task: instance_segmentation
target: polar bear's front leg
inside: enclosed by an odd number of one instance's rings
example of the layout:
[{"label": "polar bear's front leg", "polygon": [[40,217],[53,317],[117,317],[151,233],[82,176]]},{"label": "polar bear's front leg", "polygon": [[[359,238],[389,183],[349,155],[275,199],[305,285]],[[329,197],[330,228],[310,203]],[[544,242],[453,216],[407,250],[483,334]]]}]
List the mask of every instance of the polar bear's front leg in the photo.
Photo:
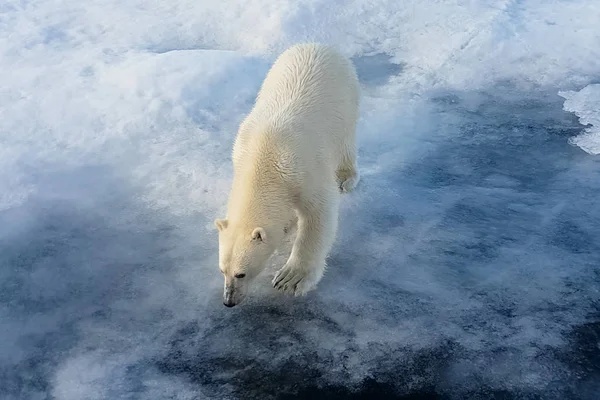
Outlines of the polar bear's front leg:
[{"label": "polar bear's front leg", "polygon": [[272,282],[275,288],[286,293],[292,293],[296,295],[303,295],[314,288],[321,279],[324,273],[326,265],[325,260],[334,242],[337,231],[339,197],[338,193],[328,190],[323,194],[316,199],[300,207],[297,229],[297,235],[289,258],[284,267],[278,271]]}]

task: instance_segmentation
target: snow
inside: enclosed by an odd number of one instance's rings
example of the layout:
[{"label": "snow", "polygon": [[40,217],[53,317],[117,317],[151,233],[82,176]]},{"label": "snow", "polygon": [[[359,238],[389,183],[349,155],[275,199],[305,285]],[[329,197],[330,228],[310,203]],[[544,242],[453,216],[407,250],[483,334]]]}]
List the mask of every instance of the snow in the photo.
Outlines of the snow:
[{"label": "snow", "polygon": [[[600,209],[596,203],[600,186],[600,66],[600,5],[596,0],[364,1],[296,0],[201,1],[41,0],[34,2],[10,0],[0,5],[0,334],[0,397],[4,399],[59,399],[348,398],[354,390],[369,398],[393,394],[440,398],[493,398],[596,399],[599,395],[600,277]],[[223,215],[232,174],[230,153],[237,126],[248,111],[272,60],[289,45],[309,39],[333,44],[355,62],[363,87],[359,136],[362,179],[356,192],[343,197],[339,236],[319,290],[300,300],[279,295],[267,283],[286,257],[278,254],[243,305],[229,310],[221,304],[222,279],[217,266],[217,237],[211,221]]]},{"label": "snow", "polygon": [[579,91],[570,91],[560,92],[559,95],[565,98],[564,109],[577,115],[581,124],[590,126],[583,133],[570,139],[570,142],[578,146],[587,152],[596,155],[600,154],[600,84],[593,84],[585,87]]}]

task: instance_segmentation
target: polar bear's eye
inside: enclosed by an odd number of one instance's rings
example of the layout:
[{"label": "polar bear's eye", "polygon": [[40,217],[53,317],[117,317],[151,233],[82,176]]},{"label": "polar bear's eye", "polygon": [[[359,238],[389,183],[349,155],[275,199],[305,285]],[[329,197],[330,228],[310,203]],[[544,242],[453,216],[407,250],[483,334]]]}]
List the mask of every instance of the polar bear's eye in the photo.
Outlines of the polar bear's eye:
[{"label": "polar bear's eye", "polygon": [[243,273],[239,273],[241,274],[236,274],[235,277],[236,278],[240,279],[245,277],[247,275]]}]

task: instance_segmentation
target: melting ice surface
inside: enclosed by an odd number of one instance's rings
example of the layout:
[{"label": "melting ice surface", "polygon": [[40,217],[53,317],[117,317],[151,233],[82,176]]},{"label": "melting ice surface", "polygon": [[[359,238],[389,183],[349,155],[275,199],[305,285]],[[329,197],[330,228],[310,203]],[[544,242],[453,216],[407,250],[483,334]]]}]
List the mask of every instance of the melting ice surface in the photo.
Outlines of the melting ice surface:
[{"label": "melting ice surface", "polygon": [[[202,1],[42,0],[34,2],[7,1],[0,10],[0,399],[292,399],[297,398],[600,399],[600,206],[599,130],[600,126],[600,8],[595,0],[377,1]],[[248,109],[275,55],[293,43],[309,39],[334,44],[355,62],[363,87],[359,134],[362,181],[356,192],[343,198],[338,241],[330,257],[329,270],[317,291],[302,299],[280,297],[267,283],[286,258],[277,255],[245,304],[230,310],[222,306],[213,218],[222,215],[231,178],[230,151],[237,126]]]}]

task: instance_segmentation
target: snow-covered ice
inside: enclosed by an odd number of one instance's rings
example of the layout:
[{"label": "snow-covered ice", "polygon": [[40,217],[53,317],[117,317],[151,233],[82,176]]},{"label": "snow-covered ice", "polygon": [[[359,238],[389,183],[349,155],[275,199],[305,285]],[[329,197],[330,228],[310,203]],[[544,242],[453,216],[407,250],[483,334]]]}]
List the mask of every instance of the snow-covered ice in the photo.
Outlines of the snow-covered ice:
[{"label": "snow-covered ice", "polygon": [[[291,399],[295,398],[600,399],[600,157],[600,3],[595,0],[409,0],[332,1],[328,0],[167,1],[111,0],[5,0],[0,8],[0,399]],[[290,44],[311,40],[334,44],[355,63],[364,89],[359,127],[361,182],[356,192],[343,198],[338,239],[319,290],[299,299],[280,296],[269,285],[270,278],[286,259],[282,254],[256,284],[247,303],[229,310],[221,304],[222,279],[217,266],[217,236],[211,221],[223,213],[231,179],[230,150],[237,126],[250,107],[272,60]]]},{"label": "snow-covered ice", "polygon": [[577,92],[573,91],[562,92],[558,94],[566,99],[564,106],[565,110],[575,113],[579,118],[581,123],[589,126],[581,135],[571,138],[571,142],[591,154],[600,154],[600,84],[592,84]]}]

